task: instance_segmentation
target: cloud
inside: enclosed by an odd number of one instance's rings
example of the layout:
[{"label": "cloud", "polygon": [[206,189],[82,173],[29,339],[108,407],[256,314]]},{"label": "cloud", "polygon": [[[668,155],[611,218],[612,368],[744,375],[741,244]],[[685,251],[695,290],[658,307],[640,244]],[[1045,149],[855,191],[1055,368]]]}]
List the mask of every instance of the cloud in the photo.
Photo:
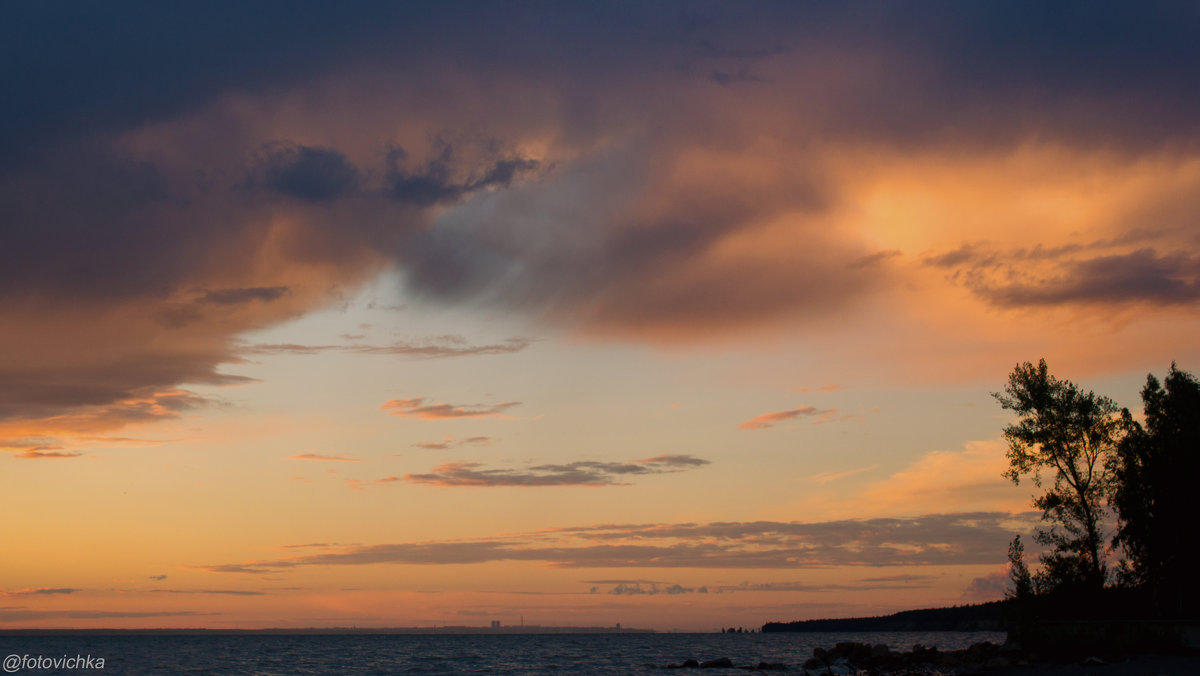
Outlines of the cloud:
[{"label": "cloud", "polygon": [[[77,405],[71,412],[54,415],[40,406],[29,402],[13,402],[8,419],[0,414],[0,450],[19,451],[17,458],[59,458],[80,456],[80,452],[62,450],[67,442],[76,445],[127,445],[162,442],[122,437],[106,437],[102,433],[134,425],[142,425],[159,421],[179,419],[184,413],[220,404],[218,400],[183,390],[172,389],[164,391],[140,391],[106,405]],[[44,392],[52,399],[60,395],[52,384]],[[38,387],[29,388],[31,401],[38,401]],[[5,410],[4,389],[0,387],[0,413]],[[83,397],[92,396],[86,391],[78,394]]]},{"label": "cloud", "polygon": [[825,472],[816,474],[811,477],[812,481],[819,484],[825,484],[845,478],[877,469],[879,467],[878,463],[867,466],[839,472]]},{"label": "cloud", "polygon": [[359,171],[336,149],[295,145],[280,147],[276,145],[267,149],[256,179],[280,194],[315,203],[327,202],[338,199],[356,189],[360,180]]},{"label": "cloud", "polygon": [[250,590],[201,589],[150,589],[145,591],[149,593],[192,595],[244,596],[263,596],[266,592]]},{"label": "cloud", "polygon": [[902,255],[902,251],[893,249],[866,255],[848,263],[848,266],[852,268],[869,268],[878,266],[884,263],[888,260]]},{"label": "cloud", "polygon": [[[687,587],[677,584],[672,584],[660,587],[656,584],[652,583],[645,587],[638,583],[631,584],[621,583],[609,590],[607,593],[613,595],[656,595],[660,594],[673,595],[679,595],[697,592],[696,588]],[[707,593],[707,589],[702,587],[700,593]]]},{"label": "cloud", "polygon": [[103,619],[173,617],[189,617],[218,615],[221,613],[188,611],[127,611],[105,610],[40,610],[10,606],[0,608],[0,622],[17,622],[48,619]]},{"label": "cloud", "polygon": [[637,461],[639,463],[652,467],[658,467],[667,468],[671,467],[682,468],[691,468],[700,467],[711,463],[709,461],[686,454],[665,454]]},{"label": "cloud", "polygon": [[272,287],[257,287],[210,290],[205,292],[196,302],[220,305],[237,305],[255,302],[267,303],[278,300],[290,292],[290,288],[286,286],[274,286]]},{"label": "cloud", "polygon": [[[310,566],[400,564],[463,564],[502,561],[527,561],[567,568],[814,569],[836,566],[901,566],[994,564],[1001,563],[1015,527],[1025,533],[1039,515],[979,512],[900,518],[855,519],[820,522],[738,522],[601,525],[553,529],[490,539],[364,545],[287,558],[201,566],[210,572],[262,574]],[[922,583],[915,578],[876,579],[867,583],[891,587]]]},{"label": "cloud", "polygon": [[457,440],[453,437],[445,437],[442,441],[434,442],[419,442],[412,445],[429,450],[447,450],[453,447],[457,447],[465,445],[488,445],[492,441],[491,437],[483,436],[474,436]]},{"label": "cloud", "polygon": [[400,417],[406,417],[424,420],[493,417],[501,417],[505,410],[520,405],[520,402],[504,402],[492,405],[455,405],[442,403],[432,404],[426,404],[423,397],[401,399],[391,399],[380,406],[381,410],[389,411],[389,415]]},{"label": "cloud", "polygon": [[[914,504],[923,508],[947,511],[961,509],[989,512],[1006,512],[1023,513],[1030,506],[1030,494],[1028,490],[1003,480],[1002,476],[1008,465],[1003,442],[991,440],[968,442],[965,449],[956,451],[943,450],[931,451],[890,475],[848,490],[844,488],[824,492],[819,488],[789,509],[820,510],[827,514],[866,515],[896,514],[901,515],[911,514]],[[859,472],[851,469],[847,472],[813,476],[813,480],[824,485]]]},{"label": "cloud", "polygon": [[83,454],[79,452],[63,451],[62,446],[54,445],[52,440],[6,439],[0,439],[0,450],[7,451],[18,451],[13,457],[23,459],[58,458],[78,457]]},{"label": "cloud", "polygon": [[27,450],[12,457],[24,459],[68,458],[79,457],[83,454],[79,452],[51,451]]},{"label": "cloud", "polygon": [[522,351],[534,343],[532,339],[520,337],[510,337],[499,343],[479,345],[469,344],[463,336],[447,335],[432,338],[422,342],[397,342],[387,345],[352,344],[348,345],[309,345],[285,343],[275,344],[257,344],[246,346],[243,351],[248,354],[303,354],[308,355],[326,352],[339,352],[355,354],[377,354],[403,356],[418,359],[431,359],[470,356],[508,354]]},{"label": "cloud", "polygon": [[148,580],[149,579],[157,581],[161,581],[167,579],[167,575],[163,574],[160,574],[158,575],[149,576]]},{"label": "cloud", "polygon": [[293,460],[326,461],[327,462],[362,462],[361,459],[338,456],[334,456],[317,453],[303,453],[290,456],[286,459]]},{"label": "cloud", "polygon": [[627,485],[617,479],[628,476],[671,473],[708,465],[708,461],[688,455],[666,455],[628,463],[588,461],[532,466],[524,470],[501,469],[484,469],[481,463],[447,463],[434,468],[430,474],[406,474],[402,479],[407,482],[445,486],[491,487],[504,486],[538,487],[543,486],[592,486]]},{"label": "cloud", "polygon": [[1165,305],[1196,303],[1200,298],[1200,258],[1184,253],[1160,255],[1152,248],[1144,248],[1125,254],[1117,254],[1057,262],[1064,269],[1053,277],[1005,283],[980,280],[972,283],[972,290],[994,305],[1009,307],[1044,306],[1072,304],[1116,304],[1145,303]]},{"label": "cloud", "polygon": [[34,589],[0,591],[0,596],[12,597],[27,596],[69,595],[84,591],[84,590],[76,588],[36,588]]},{"label": "cloud", "polygon": [[1009,584],[1007,565],[998,570],[990,572],[986,576],[973,578],[961,595],[963,600],[972,603],[980,603],[998,600],[1004,598]]},{"label": "cloud", "polygon": [[715,593],[760,592],[824,592],[835,593],[928,588],[935,577],[927,575],[895,575],[871,578],[861,578],[851,583],[821,583],[792,581],[780,582],[746,583],[738,585],[709,585],[708,589]]},{"label": "cloud", "polygon": [[403,148],[394,147],[388,155],[388,168],[385,178],[385,194],[395,200],[421,207],[427,207],[460,201],[464,196],[483,190],[508,187],[513,181],[537,169],[540,165],[539,161],[531,158],[511,157],[494,159],[457,180],[454,175],[462,173],[456,166],[456,149],[454,145],[439,139],[435,146],[436,155],[419,168],[408,171],[402,168],[409,155]]},{"label": "cloud", "polygon": [[[336,4],[284,15],[262,7],[234,5],[79,11],[68,17],[32,2],[3,26],[11,64],[0,133],[0,316],[21,318],[0,333],[0,421],[42,420],[105,407],[148,393],[235,380],[220,369],[241,359],[236,338],[328,305],[387,269],[399,272],[409,293],[422,301],[519,313],[588,337],[674,344],[831,325],[913,288],[933,295],[887,306],[908,319],[941,299],[910,260],[991,233],[1054,249],[1058,234],[1080,230],[1112,239],[1135,226],[1167,232],[1143,251],[1127,243],[1091,254],[1066,252],[1058,270],[1013,259],[1016,274],[981,269],[973,300],[1004,310],[1113,302],[1163,309],[1196,302],[1195,151],[1200,135],[1195,16],[1186,7],[949,5],[934,12],[782,4],[745,13],[721,4],[653,3],[613,13],[594,6],[548,5],[528,14],[478,6],[466,26],[456,5],[416,8],[391,2],[349,10]],[[972,198],[964,218],[904,202],[923,196],[904,180],[937,178],[911,169],[924,161],[1010,206],[999,214]],[[1051,179],[1012,189],[996,180],[1007,161],[1028,152],[1053,159]],[[413,357],[457,355],[442,345],[397,345]],[[1078,212],[1080,197],[1107,207],[1102,219]],[[1170,180],[1133,181],[1149,166]],[[479,347],[489,354],[516,348],[504,342]],[[1118,166],[1116,178],[1095,171]]]},{"label": "cloud", "polygon": [[821,410],[811,406],[803,406],[797,409],[761,414],[740,424],[737,428],[746,430],[753,429],[763,429],[771,427],[780,422],[801,417],[826,416],[833,413],[834,409]]}]

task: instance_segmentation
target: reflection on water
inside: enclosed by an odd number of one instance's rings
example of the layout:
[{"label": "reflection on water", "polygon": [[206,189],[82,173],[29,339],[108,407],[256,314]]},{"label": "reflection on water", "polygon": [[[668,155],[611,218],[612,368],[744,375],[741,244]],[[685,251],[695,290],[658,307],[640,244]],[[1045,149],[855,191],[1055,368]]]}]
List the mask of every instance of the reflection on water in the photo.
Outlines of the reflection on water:
[{"label": "reflection on water", "polygon": [[[104,657],[106,674],[155,675],[159,674],[283,676],[293,674],[446,674],[663,673],[660,667],[688,659],[709,660],[727,656],[736,665],[753,665],[761,661],[800,666],[817,647],[829,648],[841,640],[885,644],[894,649],[909,649],[916,642],[944,650],[961,649],[982,641],[1004,642],[1005,634],[993,632],[882,632],[874,633],[538,635],[304,635],[271,636],[253,635],[201,636],[0,636],[0,654]],[[70,673],[77,675],[88,671],[37,670],[38,674]]]}]

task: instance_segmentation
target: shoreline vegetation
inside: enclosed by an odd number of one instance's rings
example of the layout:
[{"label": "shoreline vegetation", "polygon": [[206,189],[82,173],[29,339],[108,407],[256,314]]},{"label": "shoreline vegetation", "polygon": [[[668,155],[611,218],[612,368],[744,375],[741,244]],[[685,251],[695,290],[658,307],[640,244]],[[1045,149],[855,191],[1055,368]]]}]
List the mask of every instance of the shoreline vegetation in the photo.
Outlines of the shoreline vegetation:
[{"label": "shoreline vegetation", "polygon": [[[1172,364],[1164,382],[1149,374],[1141,394],[1144,407],[1140,419],[1111,399],[1050,375],[1045,359],[1016,365],[1003,392],[993,395],[1002,408],[1016,413],[1016,421],[1004,427],[1009,468],[1002,476],[1018,484],[1025,479],[1044,492],[1032,500],[1044,523],[1032,535],[1040,550],[1036,564],[1027,563],[1020,533],[1009,544],[1006,600],[970,606],[907,611],[880,617],[766,623],[763,632],[1007,630],[1005,645],[978,644],[967,650],[940,654],[918,645],[909,653],[891,654],[886,647],[854,643],[840,644],[832,651],[819,649],[804,667],[823,673],[948,673],[969,673],[989,666],[1022,669],[1011,673],[1071,673],[1066,664],[1109,665],[1151,655],[1170,656],[1178,662],[1166,672],[1153,659],[1145,658],[1147,673],[1200,673],[1200,588],[1194,570],[1200,549],[1191,520],[1200,510],[1200,381]],[[1103,674],[1142,673],[1126,665]]]}]

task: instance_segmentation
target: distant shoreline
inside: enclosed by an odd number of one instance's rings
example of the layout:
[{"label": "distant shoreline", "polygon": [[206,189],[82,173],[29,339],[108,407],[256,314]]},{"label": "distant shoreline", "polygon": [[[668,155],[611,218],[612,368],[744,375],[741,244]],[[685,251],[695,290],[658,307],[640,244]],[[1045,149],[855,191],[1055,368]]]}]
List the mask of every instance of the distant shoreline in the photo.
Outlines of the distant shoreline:
[{"label": "distant shoreline", "polygon": [[810,632],[885,632],[910,631],[1006,631],[1006,614],[1011,606],[1010,600],[970,605],[928,609],[907,610],[884,616],[805,620],[786,622],[767,622],[760,630],[765,633]]},{"label": "distant shoreline", "polygon": [[0,629],[0,636],[56,636],[121,635],[139,636],[147,635],[199,636],[240,635],[499,635],[574,634],[653,634],[658,632],[652,629],[613,627],[587,627],[520,625],[495,627],[457,626],[427,627],[388,627],[384,628],[354,627],[266,628],[262,629],[206,628],[43,628]]}]

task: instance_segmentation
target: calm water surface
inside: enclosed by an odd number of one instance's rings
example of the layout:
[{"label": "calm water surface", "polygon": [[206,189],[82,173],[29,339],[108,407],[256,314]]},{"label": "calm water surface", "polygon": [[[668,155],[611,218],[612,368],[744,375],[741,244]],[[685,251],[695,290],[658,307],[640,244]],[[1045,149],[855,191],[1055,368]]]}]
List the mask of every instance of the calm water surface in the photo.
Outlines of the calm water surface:
[{"label": "calm water surface", "polygon": [[[104,670],[23,669],[13,673],[36,674],[104,674],[157,675],[161,674],[278,676],[318,674],[663,674],[662,666],[690,659],[704,661],[728,656],[735,665],[757,665],[760,661],[783,663],[797,670],[817,647],[829,648],[839,641],[883,643],[894,649],[909,649],[915,642],[945,650],[964,648],[981,641],[1004,642],[1005,634],[992,632],[894,632],[882,633],[539,635],[300,635],[280,636],[242,635],[210,636],[0,636],[0,658],[14,654],[55,658],[79,656],[105,659]],[[747,673],[741,670],[709,669],[702,674]]]}]

